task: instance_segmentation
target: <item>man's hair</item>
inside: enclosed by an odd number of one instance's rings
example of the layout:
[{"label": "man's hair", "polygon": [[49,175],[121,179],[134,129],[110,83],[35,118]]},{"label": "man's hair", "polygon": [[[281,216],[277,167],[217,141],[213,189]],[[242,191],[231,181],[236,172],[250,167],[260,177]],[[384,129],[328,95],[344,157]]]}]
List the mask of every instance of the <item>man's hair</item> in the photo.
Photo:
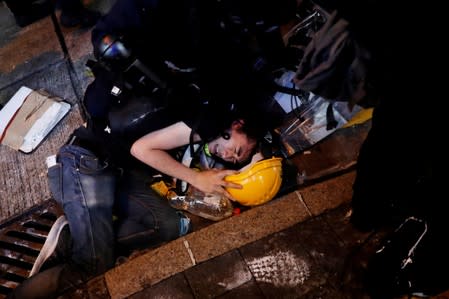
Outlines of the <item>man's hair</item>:
[{"label": "man's hair", "polygon": [[246,134],[249,138],[259,141],[266,136],[266,134],[281,124],[284,115],[283,111],[279,110],[279,106],[273,97],[266,95],[259,95],[253,94],[251,96],[251,100],[246,99],[246,101],[242,100],[235,108],[230,115],[230,125],[233,121],[242,120],[242,126],[239,131]]},{"label": "man's hair", "polygon": [[247,136],[248,139],[250,139],[258,141],[266,135],[269,130],[265,125],[261,124],[261,121],[263,121],[263,119],[261,120],[257,120],[253,117],[250,115],[243,116],[242,114],[242,116],[234,118],[234,121],[239,121],[241,125],[241,127],[237,128],[237,131],[243,133]]}]

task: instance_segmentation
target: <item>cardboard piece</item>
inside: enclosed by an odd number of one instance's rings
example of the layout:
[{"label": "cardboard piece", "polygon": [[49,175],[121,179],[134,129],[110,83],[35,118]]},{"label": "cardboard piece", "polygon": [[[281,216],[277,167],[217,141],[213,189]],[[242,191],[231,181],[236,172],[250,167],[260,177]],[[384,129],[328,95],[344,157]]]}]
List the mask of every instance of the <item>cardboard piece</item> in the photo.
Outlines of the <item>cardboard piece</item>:
[{"label": "cardboard piece", "polygon": [[51,96],[46,92],[41,90],[35,91],[27,87],[22,86],[0,111],[0,139],[1,143],[13,149],[26,153],[32,152],[45,138],[63,117],[69,112],[71,105],[59,98]]}]

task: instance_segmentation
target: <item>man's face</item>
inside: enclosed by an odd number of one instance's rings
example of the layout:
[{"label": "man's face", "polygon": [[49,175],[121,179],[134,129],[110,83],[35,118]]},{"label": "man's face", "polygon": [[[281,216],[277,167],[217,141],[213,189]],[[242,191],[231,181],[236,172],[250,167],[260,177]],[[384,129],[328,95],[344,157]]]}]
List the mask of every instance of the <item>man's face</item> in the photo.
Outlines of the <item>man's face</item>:
[{"label": "man's face", "polygon": [[230,162],[235,164],[244,162],[249,159],[251,154],[256,146],[256,141],[248,138],[246,134],[238,131],[234,127],[228,132],[230,139],[225,139],[224,137],[220,137],[208,143],[208,147],[211,154],[227,162]]}]

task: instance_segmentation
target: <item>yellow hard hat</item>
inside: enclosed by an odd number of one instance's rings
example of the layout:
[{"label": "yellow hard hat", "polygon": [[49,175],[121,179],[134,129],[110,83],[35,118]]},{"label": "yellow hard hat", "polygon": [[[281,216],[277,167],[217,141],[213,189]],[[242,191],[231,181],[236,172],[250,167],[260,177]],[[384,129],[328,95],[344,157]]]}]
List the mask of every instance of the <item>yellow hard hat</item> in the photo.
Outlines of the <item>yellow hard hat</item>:
[{"label": "yellow hard hat", "polygon": [[225,180],[231,182],[239,184],[244,187],[242,189],[230,188],[225,189],[241,204],[247,206],[256,206],[265,203],[273,198],[279,190],[282,180],[282,166],[281,162],[282,158],[273,157],[269,159],[263,160],[257,162],[247,169],[237,174],[230,175],[225,177]]}]

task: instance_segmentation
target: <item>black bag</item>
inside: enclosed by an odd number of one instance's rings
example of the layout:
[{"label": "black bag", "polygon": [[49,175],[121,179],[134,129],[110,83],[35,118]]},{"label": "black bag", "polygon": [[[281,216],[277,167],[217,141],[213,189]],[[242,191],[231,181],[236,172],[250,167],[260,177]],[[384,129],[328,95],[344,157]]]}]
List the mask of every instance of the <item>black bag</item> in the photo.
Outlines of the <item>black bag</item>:
[{"label": "black bag", "polygon": [[448,260],[449,255],[444,246],[439,246],[445,243],[444,237],[436,233],[443,231],[438,229],[432,230],[430,225],[427,221],[413,217],[409,217],[402,223],[398,227],[395,231],[388,235],[369,262],[365,278],[365,286],[372,299],[380,298],[384,299],[395,298],[405,295],[430,296],[436,295],[441,292],[449,288],[449,279],[440,274],[447,270]]}]

